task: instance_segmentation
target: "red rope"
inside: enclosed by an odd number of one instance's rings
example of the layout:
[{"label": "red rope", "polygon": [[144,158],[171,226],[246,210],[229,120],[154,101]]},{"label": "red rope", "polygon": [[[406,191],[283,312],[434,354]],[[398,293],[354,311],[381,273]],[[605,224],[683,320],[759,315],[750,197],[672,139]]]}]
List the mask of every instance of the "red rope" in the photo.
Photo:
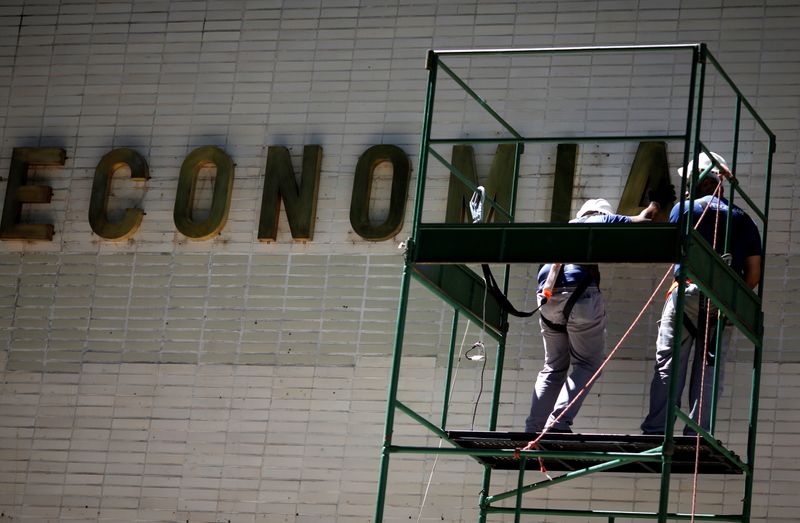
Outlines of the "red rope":
[{"label": "red rope", "polygon": [[[702,427],[705,383],[705,374],[707,363],[708,347],[710,327],[711,311],[708,305],[706,307],[706,314],[704,338],[703,365],[701,376],[700,391],[697,420]],[[700,445],[701,437],[699,431],[696,435],[695,458],[693,478],[691,516],[691,523],[695,522],[695,517],[697,497],[697,486],[699,474]],[[717,243],[717,235],[719,226],[720,210],[720,203],[722,182],[720,182],[717,186],[708,205],[703,214],[710,206],[715,197],[717,201],[715,219],[715,224],[712,246],[716,251]],[[715,354],[716,360],[716,364],[719,364],[721,354]],[[719,353],[719,346],[717,350]]]}]

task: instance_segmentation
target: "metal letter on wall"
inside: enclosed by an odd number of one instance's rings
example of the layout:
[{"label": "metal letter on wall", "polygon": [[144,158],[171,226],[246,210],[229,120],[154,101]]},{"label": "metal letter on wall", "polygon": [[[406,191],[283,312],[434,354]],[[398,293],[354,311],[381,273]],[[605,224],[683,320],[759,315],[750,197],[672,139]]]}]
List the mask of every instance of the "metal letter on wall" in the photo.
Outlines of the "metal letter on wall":
[{"label": "metal letter on wall", "polygon": [[[497,147],[488,178],[484,184],[486,195],[491,198],[506,210],[510,209],[511,195],[516,148],[515,144],[501,144]],[[446,207],[445,222],[452,223],[462,223],[468,216],[468,203],[473,193],[452,173],[450,175]],[[467,178],[479,185],[473,147],[468,145],[454,145],[452,151],[452,164]],[[485,222],[493,221],[502,222],[508,221],[504,215],[495,213],[494,208],[488,207]]]},{"label": "metal letter on wall", "polygon": [[137,181],[144,181],[149,179],[149,170],[146,160],[134,150],[126,148],[118,148],[111,151],[102,157],[96,168],[92,188],[88,216],[90,225],[95,234],[107,240],[124,240],[133,235],[138,229],[142,221],[144,214],[143,209],[133,208],[127,208],[121,220],[115,221],[108,221],[107,208],[111,190],[111,183],[113,175],[119,168],[126,166],[130,169],[131,179]]},{"label": "metal letter on wall", "polygon": [[51,241],[54,233],[54,228],[52,224],[42,224],[20,223],[22,204],[48,203],[51,201],[53,192],[50,186],[26,185],[28,172],[31,165],[53,165],[64,166],[67,154],[63,148],[13,148],[0,227],[0,239],[7,240],[42,240]]},{"label": "metal letter on wall", "polygon": [[558,144],[555,171],[553,194],[551,204],[551,222],[568,222],[571,218],[571,209],[577,153],[577,144]]},{"label": "metal letter on wall", "polygon": [[[207,239],[215,235],[224,227],[227,218],[232,193],[234,174],[234,163],[228,154],[220,148],[213,146],[203,146],[192,151],[186,158],[181,167],[174,209],[174,221],[177,229],[183,234],[191,239],[200,240]],[[216,166],[216,175],[213,187],[212,203],[206,220],[195,222],[192,217],[197,176],[201,169],[211,165]]]},{"label": "metal letter on wall", "polygon": [[270,146],[268,152],[258,232],[258,240],[266,242],[276,241],[280,206],[282,198],[285,204],[285,212],[293,239],[300,241],[309,241],[313,239],[322,155],[322,147],[318,145],[305,145],[303,155],[300,186],[297,185],[288,148],[280,146]]},{"label": "metal letter on wall", "polygon": [[[392,145],[381,144],[370,147],[358,158],[353,185],[350,213],[350,221],[354,231],[364,239],[376,241],[386,240],[397,234],[402,227],[410,179],[411,168],[409,159],[403,150],[396,146]],[[376,224],[371,223],[369,217],[369,206],[374,168],[384,161],[392,162],[393,170],[393,175],[388,216],[384,222]]]},{"label": "metal letter on wall", "polygon": [[[631,215],[639,213],[647,204],[646,197],[648,190],[656,190],[670,184],[666,146],[665,142],[640,142],[617,210],[619,214]],[[664,221],[668,219],[671,208],[663,208],[655,219]]]}]

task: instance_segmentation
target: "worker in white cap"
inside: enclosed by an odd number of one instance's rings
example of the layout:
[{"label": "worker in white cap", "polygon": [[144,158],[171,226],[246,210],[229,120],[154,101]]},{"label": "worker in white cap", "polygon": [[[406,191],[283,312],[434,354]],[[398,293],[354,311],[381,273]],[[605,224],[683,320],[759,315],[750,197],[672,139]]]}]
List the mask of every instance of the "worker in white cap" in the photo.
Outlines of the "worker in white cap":
[{"label": "worker in white cap", "polygon": [[[724,352],[730,337],[730,329],[723,329],[718,355],[714,353],[718,312],[695,284],[688,280],[685,290],[684,317],[679,319],[676,314],[678,287],[676,280],[670,289],[662,313],[657,340],[655,372],[651,383],[649,412],[640,426],[644,434],[663,434],[665,429],[669,380],[673,367],[672,354],[675,335],[681,335],[681,357],[678,366],[678,397],[680,398],[685,384],[691,354],[692,366],[689,395],[690,417],[707,431],[710,425],[712,386],[715,365],[723,365]],[[702,175],[696,186],[694,204],[691,210],[693,225],[698,223],[697,230],[743,280],[752,289],[760,280],[762,248],[759,230],[750,217],[740,208],[729,204],[723,197],[722,180],[733,177],[722,155],[711,152],[711,156],[701,153],[698,158],[697,172]],[[677,222],[682,211],[677,203],[670,213],[670,222]],[[680,176],[691,175],[694,167],[691,161],[686,169],[677,169]],[[726,228],[729,215],[731,219],[727,253],[724,249]],[[719,393],[722,388],[722,371],[717,386]],[[695,432],[687,426],[683,434],[691,435]],[[682,210],[688,219],[688,200]],[[674,275],[677,281],[680,266],[676,265]],[[704,381],[702,397],[701,403],[701,385]]]},{"label": "worker in white cap", "polygon": [[[599,287],[600,275],[597,265],[559,264],[545,264],[538,273],[538,287],[540,324],[545,354],[543,367],[538,375],[533,393],[530,414],[526,420],[525,432],[540,432],[546,428],[551,432],[571,432],[571,426],[584,398],[585,393],[565,412],[566,408],[587,384],[604,359],[606,319],[603,299]],[[570,223],[627,223],[651,220],[660,210],[660,205],[654,201],[637,216],[616,215],[607,199],[587,199]],[[670,204],[674,199],[674,188],[671,196]]]}]

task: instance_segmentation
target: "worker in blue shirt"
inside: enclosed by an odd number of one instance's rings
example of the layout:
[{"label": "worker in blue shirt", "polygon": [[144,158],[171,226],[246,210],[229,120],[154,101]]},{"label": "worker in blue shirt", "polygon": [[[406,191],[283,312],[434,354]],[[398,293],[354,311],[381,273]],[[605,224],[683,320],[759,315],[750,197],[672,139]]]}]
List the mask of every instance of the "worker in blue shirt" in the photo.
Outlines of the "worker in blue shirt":
[{"label": "worker in blue shirt", "polygon": [[[657,340],[655,372],[651,383],[649,411],[641,426],[643,434],[663,434],[665,429],[668,394],[669,377],[674,367],[672,359],[674,335],[681,335],[681,358],[677,367],[679,403],[686,380],[690,358],[692,362],[689,397],[691,419],[707,430],[710,426],[712,386],[715,365],[723,365],[724,353],[730,339],[730,329],[724,327],[718,354],[714,354],[718,311],[694,283],[688,281],[685,289],[684,318],[676,318],[678,287],[677,282],[673,283],[663,308]],[[692,210],[692,221],[701,235],[729,264],[751,289],[759,283],[762,253],[760,232],[751,218],[739,207],[729,205],[723,197],[722,179],[732,176],[722,156],[711,152],[714,161],[702,152],[697,160],[700,173],[709,169],[712,175],[707,175],[699,181]],[[728,252],[724,252],[726,222],[730,214],[731,219]],[[671,210],[670,221],[677,222],[681,212],[679,203]],[[690,435],[695,432],[686,426],[683,434]],[[698,421],[701,405],[701,386],[702,382],[702,418]],[[683,209],[687,215],[689,201],[685,201]],[[722,390],[722,372],[717,389]],[[677,280],[679,268],[676,264],[674,275]],[[691,161],[685,172],[692,173]],[[684,169],[678,169],[679,176],[684,174]]]},{"label": "worker in blue shirt", "polygon": [[[540,270],[538,276],[538,297],[541,329],[545,355],[543,368],[538,375],[532,397],[531,409],[525,425],[526,432],[541,432],[546,426],[550,432],[568,432],[588,390],[587,384],[604,360],[606,320],[603,298],[599,288],[600,275],[597,265],[559,264],[546,264]],[[637,216],[626,216],[615,214],[607,200],[592,199],[585,202],[571,223],[627,223],[651,220],[661,208],[655,200]],[[551,271],[555,271],[553,289],[544,288]],[[580,394],[578,400],[565,412],[566,407]],[[587,391],[580,393],[586,387]]]}]

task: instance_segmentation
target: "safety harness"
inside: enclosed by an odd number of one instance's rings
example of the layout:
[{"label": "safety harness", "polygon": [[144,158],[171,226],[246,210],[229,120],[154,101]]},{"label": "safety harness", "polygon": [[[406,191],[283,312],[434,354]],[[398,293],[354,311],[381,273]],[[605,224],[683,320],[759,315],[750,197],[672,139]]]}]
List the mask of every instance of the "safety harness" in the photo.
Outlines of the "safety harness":
[{"label": "safety harness", "polygon": [[581,265],[585,269],[585,273],[567,300],[563,309],[564,324],[556,323],[547,319],[544,315],[540,315],[541,321],[550,328],[559,332],[567,332],[567,323],[572,310],[578,300],[590,286],[594,283],[599,286],[600,276],[599,267],[594,264],[590,265]]},{"label": "safety harness", "polygon": [[[600,276],[599,267],[593,264],[591,265],[581,265],[586,271],[565,304],[563,311],[564,324],[557,323],[547,320],[544,316],[540,316],[542,322],[550,328],[560,332],[566,332],[566,324],[570,314],[574,306],[578,300],[593,283],[599,286]],[[514,307],[500,289],[490,269],[489,265],[481,264],[488,292],[495,298],[502,310],[513,316],[525,318],[534,315],[547,301],[544,297],[541,303],[537,308],[527,312],[521,312]]]}]

